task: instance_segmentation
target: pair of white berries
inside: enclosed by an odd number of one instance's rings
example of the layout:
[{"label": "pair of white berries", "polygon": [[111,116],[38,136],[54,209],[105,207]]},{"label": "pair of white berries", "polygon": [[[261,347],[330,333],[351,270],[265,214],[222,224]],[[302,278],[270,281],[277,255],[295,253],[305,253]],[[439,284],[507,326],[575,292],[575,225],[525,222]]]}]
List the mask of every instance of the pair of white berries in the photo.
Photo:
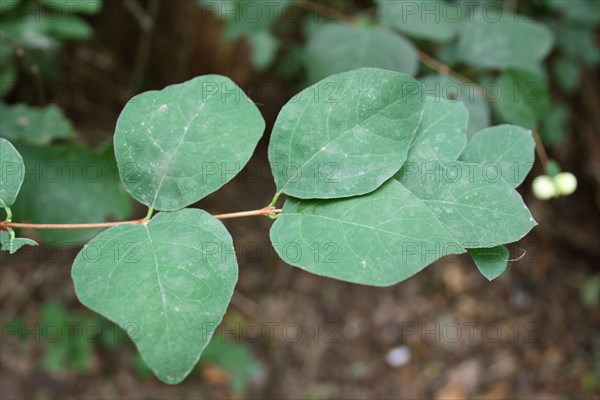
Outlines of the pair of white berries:
[{"label": "pair of white berries", "polygon": [[554,197],[567,196],[573,193],[577,187],[577,179],[571,172],[562,172],[553,176],[543,175],[539,176],[533,181],[532,188],[534,194],[538,199],[547,200]]}]

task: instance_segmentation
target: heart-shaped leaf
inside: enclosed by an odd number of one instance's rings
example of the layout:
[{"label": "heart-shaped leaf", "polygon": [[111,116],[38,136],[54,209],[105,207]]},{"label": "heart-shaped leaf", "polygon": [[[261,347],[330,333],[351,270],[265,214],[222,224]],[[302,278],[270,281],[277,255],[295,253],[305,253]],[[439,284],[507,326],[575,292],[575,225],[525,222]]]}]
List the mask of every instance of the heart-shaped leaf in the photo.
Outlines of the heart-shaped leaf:
[{"label": "heart-shaped leaf", "polygon": [[492,248],[469,249],[469,252],[481,273],[489,280],[491,281],[501,275],[506,269],[508,264],[509,252],[505,246],[500,245]]},{"label": "heart-shaped leaf", "polygon": [[517,241],[527,234],[536,224],[520,195],[504,180],[496,168],[487,168],[478,164],[469,164],[459,161],[446,163],[434,162],[422,166],[420,170],[403,171],[396,178],[430,208],[439,220],[454,236],[457,241],[467,248],[479,248]]},{"label": "heart-shaped leaf", "polygon": [[288,198],[281,213],[272,227],[270,234],[273,245],[280,257],[288,263],[313,273],[350,282],[379,286],[388,286],[399,282],[413,275],[440,257],[449,254],[459,254],[465,251],[449,232],[436,218],[426,204],[393,179],[374,192],[359,197],[331,200],[303,200]]},{"label": "heart-shaped leaf", "polygon": [[459,158],[468,163],[479,163],[485,168],[493,168],[499,171],[505,180],[514,187],[518,187],[523,181],[533,166],[535,155],[535,143],[531,131],[512,125],[501,125],[485,129],[475,134]]},{"label": "heart-shaped leaf", "polygon": [[408,149],[418,128],[422,113],[423,99],[420,85],[408,75],[374,68],[363,68],[331,76],[299,93],[284,106],[275,123],[269,147],[269,157],[278,190],[297,198],[338,198],[368,193],[379,187],[399,170],[406,159]]},{"label": "heart-shaped leaf", "polygon": [[83,304],[113,321],[129,333],[146,363],[162,381],[172,384],[182,381],[195,365],[226,310],[237,279],[237,264],[231,237],[222,224],[204,211],[196,209],[186,209],[175,212],[158,214],[146,225],[120,225],[104,231],[86,245],[75,260],[72,271],[76,294]]},{"label": "heart-shaped leaf", "polygon": [[180,209],[197,201],[221,187],[235,176],[248,161],[265,128],[264,120],[256,107],[235,83],[226,77],[215,75],[208,75],[195,78],[185,83],[169,86],[162,90],[146,92],[130,99],[119,117],[114,138],[115,152],[121,178],[127,190],[136,200],[155,209],[169,211]]}]

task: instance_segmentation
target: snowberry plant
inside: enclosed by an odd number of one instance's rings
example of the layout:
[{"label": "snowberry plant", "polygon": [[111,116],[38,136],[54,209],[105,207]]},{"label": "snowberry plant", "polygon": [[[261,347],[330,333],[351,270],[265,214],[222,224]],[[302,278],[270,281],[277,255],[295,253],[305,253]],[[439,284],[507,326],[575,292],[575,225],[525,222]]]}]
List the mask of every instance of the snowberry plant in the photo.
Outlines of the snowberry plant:
[{"label": "snowberry plant", "polygon": [[[531,132],[517,126],[503,125],[481,130],[467,142],[468,113],[462,103],[426,97],[421,85],[407,74],[380,69],[364,68],[329,76],[293,97],[282,109],[272,131],[268,154],[276,186],[272,203],[258,211],[237,213],[241,215],[264,215],[275,219],[269,236],[276,251],[287,263],[318,275],[366,285],[389,286],[405,280],[442,256],[470,253],[481,272],[490,280],[502,273],[508,264],[508,249],[502,245],[517,241],[537,225],[516,189],[533,164],[534,146]],[[149,209],[145,219],[115,223],[90,241],[77,256],[71,271],[76,293],[82,303],[127,330],[146,363],[162,381],[173,384],[182,381],[194,367],[225,312],[237,281],[238,271],[232,238],[221,222],[205,211],[188,207],[223,186],[232,176],[218,171],[239,171],[248,161],[266,126],[259,111],[238,86],[226,77],[210,75],[132,97],[120,115],[114,137],[114,150],[122,184],[130,195]],[[31,241],[15,237],[14,228],[24,225],[11,221],[11,209],[23,178],[24,164],[15,148],[4,138],[1,143],[2,167],[0,199],[8,217],[2,224],[2,249],[12,252]],[[282,193],[287,197],[281,210],[275,208]]]}]

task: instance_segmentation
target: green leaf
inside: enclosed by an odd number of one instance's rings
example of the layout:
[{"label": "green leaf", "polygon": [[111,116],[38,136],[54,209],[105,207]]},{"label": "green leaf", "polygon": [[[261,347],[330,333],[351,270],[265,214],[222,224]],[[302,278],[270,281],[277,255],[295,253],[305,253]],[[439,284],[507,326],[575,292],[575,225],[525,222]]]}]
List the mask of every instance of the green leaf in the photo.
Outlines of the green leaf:
[{"label": "green leaf", "polygon": [[426,95],[439,99],[445,99],[453,101],[459,101],[463,103],[469,112],[469,119],[467,131],[467,135],[470,137],[478,131],[490,125],[490,113],[488,103],[479,90],[477,90],[475,85],[468,85],[451,77],[436,74],[432,74],[419,79],[424,85],[424,91]]},{"label": "green leaf", "polygon": [[364,196],[335,200],[303,200],[288,198],[281,213],[272,227],[270,234],[274,248],[283,260],[290,264],[316,274],[356,283],[378,286],[386,286],[394,284],[410,277],[438,258],[448,254],[459,254],[465,251],[437,219],[427,205],[394,180],[390,180],[377,190]]},{"label": "green leaf", "polygon": [[260,374],[263,368],[258,359],[253,355],[251,346],[244,342],[237,342],[225,341],[222,335],[214,335],[202,354],[201,363],[214,363],[227,371],[231,374],[230,387],[232,391],[238,394],[246,394],[250,380]]},{"label": "green leaf", "polygon": [[571,58],[563,56],[556,59],[552,65],[553,76],[561,88],[566,92],[570,94],[575,92],[581,84],[581,65],[575,60]]},{"label": "green leaf", "polygon": [[418,58],[416,49],[410,42],[384,27],[374,27],[332,23],[322,25],[310,36],[306,49],[306,64],[309,82],[315,82],[334,74],[348,71],[362,67],[375,67],[414,75],[418,68]]},{"label": "green leaf", "polygon": [[468,112],[465,106],[459,102],[452,102],[442,99],[437,99],[433,97],[427,97],[424,105],[422,121],[410,147],[407,162],[415,162],[439,160],[456,160],[464,149],[467,141],[466,132],[468,121]]},{"label": "green leaf", "polygon": [[47,7],[72,16],[72,13],[93,14],[99,13],[102,7],[102,0],[75,0],[77,1],[69,0],[38,0],[41,4]]},{"label": "green leaf", "polygon": [[233,10],[230,4],[221,1],[220,4],[209,0],[204,2],[205,8],[213,10],[218,7],[224,12],[223,17],[227,19],[227,26],[224,33],[224,38],[233,39],[251,35],[260,31],[268,30],[271,25],[274,24],[284,10],[288,7],[292,0],[239,0],[235,2]]},{"label": "green leaf", "polygon": [[459,36],[456,55],[458,59],[476,67],[495,69],[517,68],[530,69],[542,61],[549,53],[553,44],[553,38],[550,30],[541,24],[533,22],[525,16],[503,12],[492,20],[479,12],[472,22],[465,25]]},{"label": "green leaf", "polygon": [[553,25],[556,36],[557,46],[564,54],[573,59],[582,61],[589,65],[594,66],[600,64],[600,54],[596,38],[595,30],[580,24],[571,25],[571,24],[565,25]]},{"label": "green leaf", "polygon": [[18,195],[25,176],[25,165],[22,157],[14,146],[6,139],[0,137],[0,207],[11,207],[14,203]]},{"label": "green leaf", "polygon": [[93,34],[93,29],[91,25],[81,18],[71,14],[68,19],[66,18],[52,25],[50,32],[52,36],[61,40],[82,39],[90,38]]},{"label": "green leaf", "polygon": [[125,188],[138,201],[150,207],[160,210],[177,210],[194,203],[221,187],[235,176],[248,161],[265,128],[264,120],[256,107],[233,81],[220,75],[206,75],[156,91],[150,91],[134,97],[126,105],[118,119],[114,138],[116,159]]},{"label": "green leaf", "polygon": [[[18,201],[13,208],[14,220],[21,222],[42,223],[90,223],[116,219],[121,220],[126,219],[131,214],[131,200],[120,184],[111,146],[96,152],[79,145],[69,144],[41,148],[23,145],[17,147],[25,160],[26,170],[25,178]],[[89,230],[41,230],[37,232],[43,241],[54,245],[82,243],[90,239],[101,230],[95,229]]]},{"label": "green leaf", "polygon": [[569,129],[568,125],[570,116],[570,110],[564,103],[555,103],[551,105],[551,109],[542,120],[540,134],[544,143],[551,146],[559,144],[568,135]]},{"label": "green leaf", "polygon": [[175,212],[158,213],[147,225],[125,224],[108,229],[89,242],[75,259],[72,274],[77,296],[84,305],[108,318],[128,332],[146,363],[163,382],[173,384],[181,382],[194,367],[225,312],[237,280],[237,264],[231,237],[222,224],[200,209],[185,209]]},{"label": "green leaf", "polygon": [[589,24],[591,25],[600,23],[600,3],[596,0],[571,0],[567,1],[561,0],[548,0],[547,5],[563,14],[569,19],[577,23]]},{"label": "green leaf", "polygon": [[485,168],[496,169],[509,184],[516,188],[522,183],[534,164],[535,156],[535,143],[531,131],[512,125],[501,125],[485,129],[474,135],[460,157],[461,160],[470,163],[478,163]]},{"label": "green leaf", "polygon": [[491,247],[499,244],[515,242],[525,236],[536,224],[520,196],[502,177],[495,168],[489,168],[475,164],[469,164],[462,162],[452,162],[442,163],[438,161],[422,166],[420,170],[403,170],[397,179],[430,208],[442,224],[453,234],[457,241],[467,248]]},{"label": "green leaf", "polygon": [[409,146],[419,126],[423,106],[421,86],[409,76],[395,72],[371,68],[363,68],[329,77],[297,94],[282,109],[275,123],[269,146],[269,157],[277,188],[288,195],[301,198],[336,198],[363,194],[375,190],[398,171],[406,159]]},{"label": "green leaf", "polygon": [[42,146],[49,145],[53,140],[68,139],[73,138],[73,128],[70,122],[65,116],[60,108],[54,104],[41,108],[33,107],[23,104],[12,105],[0,104],[0,113],[2,117],[0,120],[0,136],[4,137],[14,142],[19,142]]},{"label": "green leaf", "polygon": [[13,254],[19,250],[19,249],[25,245],[39,245],[34,240],[26,238],[15,238],[7,231],[0,231],[0,250],[7,251],[11,254]]},{"label": "green leaf", "polygon": [[550,106],[548,89],[546,83],[540,78],[534,74],[526,71],[516,70],[507,70],[497,79],[496,84],[498,88],[498,94],[494,100],[491,100],[504,122],[519,125],[528,128],[533,129],[537,128],[538,122],[547,112]]},{"label": "green leaf", "polygon": [[0,14],[6,13],[7,12],[15,8],[20,2],[20,0],[0,0]]},{"label": "green leaf", "polygon": [[508,266],[509,252],[505,246],[500,245],[495,247],[490,248],[468,249],[469,252],[481,273],[490,281],[494,280],[504,272]]},{"label": "green leaf", "polygon": [[430,40],[436,42],[445,42],[451,40],[457,33],[460,28],[462,20],[462,14],[459,8],[455,6],[450,6],[447,2],[440,0],[377,0],[379,18],[382,25],[392,27],[410,36],[421,39]]},{"label": "green leaf", "polygon": [[271,66],[279,49],[280,45],[279,40],[272,34],[268,31],[260,31],[249,36],[249,39],[251,47],[251,61],[254,68],[259,71],[264,71]]}]

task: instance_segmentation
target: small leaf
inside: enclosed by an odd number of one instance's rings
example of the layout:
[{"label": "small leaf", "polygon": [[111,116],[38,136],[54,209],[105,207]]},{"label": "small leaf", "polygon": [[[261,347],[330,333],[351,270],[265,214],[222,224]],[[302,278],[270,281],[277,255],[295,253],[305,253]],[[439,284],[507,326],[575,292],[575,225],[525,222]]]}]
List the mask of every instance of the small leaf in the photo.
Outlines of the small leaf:
[{"label": "small leaf", "polygon": [[227,20],[227,25],[223,36],[228,39],[233,39],[245,36],[249,36],[258,32],[268,30],[276,21],[293,0],[237,0],[232,4],[222,0],[216,2],[212,0],[203,0],[203,6],[208,10],[213,10],[217,9],[217,13],[222,13],[221,17]]},{"label": "small leaf", "polygon": [[398,171],[406,159],[409,146],[418,128],[423,108],[421,87],[412,77],[395,72],[371,68],[363,68],[329,77],[299,93],[284,106],[275,122],[269,146],[269,158],[278,190],[292,196],[302,198],[337,198],[363,194],[375,190]]},{"label": "small leaf", "polygon": [[206,75],[156,91],[150,91],[136,96],[129,101],[119,117],[114,138],[115,152],[121,178],[128,192],[138,201],[157,210],[177,210],[194,203],[221,187],[235,176],[248,161],[265,128],[264,120],[256,107],[233,81],[220,75]]},{"label": "small leaf", "polygon": [[492,101],[501,118],[506,122],[522,126],[526,128],[533,129],[537,128],[539,120],[545,116],[550,106],[549,96],[547,84],[540,78],[534,74],[526,71],[512,70],[508,70],[503,72],[496,82],[498,89],[498,96]]},{"label": "small leaf", "polygon": [[281,213],[272,227],[270,234],[274,248],[284,261],[312,273],[350,282],[376,286],[392,285],[410,277],[440,257],[449,254],[461,254],[464,250],[433,214],[427,205],[393,179],[374,192],[358,197],[334,200],[303,200],[288,198]]},{"label": "small leaf", "polygon": [[469,119],[467,131],[468,138],[476,132],[490,125],[490,112],[488,104],[486,100],[477,88],[475,84],[466,84],[448,76],[432,74],[419,79],[424,85],[424,91],[426,95],[439,99],[446,99],[452,101],[459,101],[463,103],[469,112]]},{"label": "small leaf", "polygon": [[467,248],[478,248],[517,241],[526,235],[536,224],[520,195],[502,177],[495,168],[486,168],[479,165],[460,162],[432,162],[418,170],[404,171],[396,178],[430,208],[439,220],[454,236],[457,241]]},{"label": "small leaf", "polygon": [[0,231],[0,250],[7,251],[11,254],[13,254],[19,250],[19,249],[25,245],[38,245],[38,243],[31,239],[25,238],[12,238],[10,232],[6,231]]},{"label": "small leaf", "polygon": [[264,71],[271,66],[279,49],[280,45],[279,40],[272,34],[268,31],[260,31],[249,36],[249,39],[251,47],[251,61],[254,68],[259,71]]},{"label": "small leaf", "polygon": [[54,104],[41,108],[33,107],[23,104],[12,105],[0,104],[0,113],[2,117],[0,120],[0,136],[4,137],[14,142],[18,142],[42,146],[49,145],[53,140],[70,139],[73,137],[73,128],[70,122],[65,116],[60,108]]},{"label": "small leaf", "polygon": [[515,68],[531,69],[541,62],[548,54],[552,48],[553,38],[550,30],[543,25],[531,21],[525,16],[503,12],[492,21],[482,13],[478,13],[473,21],[465,25],[459,36],[456,57],[460,60],[477,67],[496,69]]},{"label": "small leaf", "polygon": [[0,138],[0,207],[11,207],[14,203],[19,192],[25,176],[25,165],[22,157],[15,147],[7,140],[3,138]]},{"label": "small leaf", "polygon": [[306,49],[306,65],[310,82],[316,82],[334,74],[348,71],[362,67],[375,67],[414,75],[418,68],[418,58],[416,48],[408,41],[384,27],[374,27],[333,23],[320,26],[310,37]]},{"label": "small leaf", "polygon": [[506,270],[508,264],[509,252],[505,246],[500,245],[492,248],[488,248],[468,249],[469,252],[481,273],[490,281],[494,280]]},{"label": "small leaf", "polygon": [[173,384],[181,382],[193,368],[221,320],[230,301],[237,278],[237,264],[231,237],[222,224],[204,211],[197,209],[186,209],[175,212],[158,213],[147,225],[120,225],[104,231],[86,245],[76,258],[71,271],[76,293],[83,304],[114,322],[126,331],[135,343],[145,362],[163,382]]},{"label": "small leaf", "polygon": [[[99,151],[92,151],[80,145],[54,145],[49,147],[17,146],[23,156],[27,170],[19,199],[12,209],[15,221],[38,223],[91,223],[114,219],[121,220],[129,217],[131,210],[131,200],[119,182],[118,174],[111,146]],[[43,241],[55,245],[71,245],[84,242],[95,236],[101,230],[91,229],[89,230],[39,230],[38,234]]]},{"label": "small leaf", "polygon": [[451,40],[457,33],[460,28],[462,21],[462,13],[459,8],[441,0],[377,0],[379,8],[378,13],[382,25],[392,27],[410,36],[421,39],[430,40],[436,42],[445,42]]},{"label": "small leaf", "polygon": [[407,162],[415,162],[439,160],[456,160],[464,149],[467,141],[466,134],[466,130],[468,122],[468,111],[462,103],[458,102],[452,102],[442,99],[437,99],[433,97],[427,97],[424,105],[422,121],[410,147]]},{"label": "small leaf", "polygon": [[478,163],[485,168],[493,168],[499,171],[504,179],[513,187],[517,187],[522,183],[534,164],[535,156],[535,143],[531,131],[512,125],[501,125],[485,129],[474,135],[460,157],[463,162]]}]

